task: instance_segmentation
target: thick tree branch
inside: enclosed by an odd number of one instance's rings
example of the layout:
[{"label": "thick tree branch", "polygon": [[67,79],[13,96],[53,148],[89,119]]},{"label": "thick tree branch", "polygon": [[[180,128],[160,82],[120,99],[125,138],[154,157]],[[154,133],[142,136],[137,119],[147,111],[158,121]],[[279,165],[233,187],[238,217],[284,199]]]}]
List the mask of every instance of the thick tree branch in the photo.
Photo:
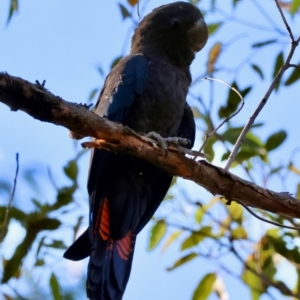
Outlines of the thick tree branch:
[{"label": "thick tree branch", "polygon": [[147,139],[128,128],[100,117],[88,110],[85,106],[68,102],[50,93],[41,85],[30,83],[20,78],[13,77],[5,73],[0,73],[0,101],[9,106],[13,111],[22,110],[38,120],[63,126],[72,131],[73,137],[78,138],[89,136],[96,138],[96,141],[83,143],[84,147],[99,147],[116,152],[124,152],[150,162],[161,167],[173,175],[192,180],[213,194],[221,195],[230,200],[237,200],[243,204],[293,218],[300,218],[300,201],[285,192],[279,193],[264,189],[248,181],[242,179],[230,173],[203,160],[196,161],[183,155],[183,153],[174,147],[170,148],[166,156],[164,152]]}]

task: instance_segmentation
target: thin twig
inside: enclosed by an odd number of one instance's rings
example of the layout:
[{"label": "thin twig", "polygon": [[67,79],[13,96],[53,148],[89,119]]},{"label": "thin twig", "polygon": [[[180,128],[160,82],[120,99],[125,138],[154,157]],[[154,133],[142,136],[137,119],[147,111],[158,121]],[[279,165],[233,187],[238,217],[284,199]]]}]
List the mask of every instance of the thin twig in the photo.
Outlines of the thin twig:
[{"label": "thin twig", "polygon": [[275,2],[280,14],[283,21],[289,34],[292,41],[294,42],[295,40],[293,34],[289,25],[290,24],[288,24],[283,12],[281,7],[278,1],[279,0],[275,0]]},{"label": "thin twig", "polygon": [[293,64],[289,64],[288,67],[292,67],[295,68],[300,69],[300,65]]},{"label": "thin twig", "polygon": [[140,12],[140,1],[138,1],[137,4],[137,14],[139,18],[140,19],[141,19]]},{"label": "thin twig", "polygon": [[265,18],[273,28],[277,28],[275,29],[279,31],[281,30],[277,27],[277,23],[272,19],[268,13],[264,8],[258,1],[254,0],[252,1],[255,6],[256,6],[258,10]]},{"label": "thin twig", "polygon": [[280,223],[268,220],[258,215],[247,206],[240,202],[241,201],[235,201],[244,207],[248,212],[258,219],[264,222],[280,227],[290,229],[296,230],[300,231],[300,227],[296,226],[291,226],[280,224]]},{"label": "thin twig", "polygon": [[219,8],[217,8],[216,11],[225,17],[227,17],[227,20],[242,24],[243,25],[260,30],[261,31],[277,32],[282,35],[285,35],[285,33],[279,29],[273,27],[269,27],[255,23],[238,18],[234,16],[232,16],[226,13],[226,12]]},{"label": "thin twig", "polygon": [[0,242],[2,242],[2,241],[5,236],[8,224],[8,217],[10,209],[14,196],[17,182],[17,178],[19,169],[19,155],[20,154],[16,153],[16,170],[14,180],[13,188],[7,205],[6,211],[2,228],[0,235]]}]

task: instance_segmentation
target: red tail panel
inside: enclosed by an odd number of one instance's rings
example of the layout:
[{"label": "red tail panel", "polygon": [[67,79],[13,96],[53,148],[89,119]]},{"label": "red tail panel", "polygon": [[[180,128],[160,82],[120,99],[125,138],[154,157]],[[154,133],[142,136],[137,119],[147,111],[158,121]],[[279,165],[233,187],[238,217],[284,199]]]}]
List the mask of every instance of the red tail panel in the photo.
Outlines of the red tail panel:
[{"label": "red tail panel", "polygon": [[109,226],[110,226],[109,209],[109,205],[108,200],[109,199],[105,198],[102,206],[101,219],[100,227],[99,231],[101,238],[105,241],[109,239],[110,235],[110,231]]},{"label": "red tail panel", "polygon": [[119,255],[122,259],[127,261],[129,257],[131,252],[133,251],[133,247],[132,242],[133,242],[132,235],[131,231],[127,231],[129,232],[125,235],[125,237],[120,240],[115,241],[116,245],[117,251]]}]

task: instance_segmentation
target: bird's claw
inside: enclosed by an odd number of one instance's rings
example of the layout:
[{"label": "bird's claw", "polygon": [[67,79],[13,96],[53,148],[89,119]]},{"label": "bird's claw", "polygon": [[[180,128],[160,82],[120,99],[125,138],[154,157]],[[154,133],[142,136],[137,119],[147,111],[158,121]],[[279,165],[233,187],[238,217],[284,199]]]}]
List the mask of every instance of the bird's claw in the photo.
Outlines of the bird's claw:
[{"label": "bird's claw", "polygon": [[185,147],[187,146],[191,143],[189,139],[178,137],[169,137],[164,139],[167,144],[168,145],[172,145]]},{"label": "bird's claw", "polygon": [[146,134],[146,137],[150,138],[156,141],[158,146],[162,149],[164,153],[164,157],[166,157],[168,153],[168,146],[181,146],[185,147],[189,145],[190,144],[190,140],[185,138],[177,137],[170,137],[164,138],[157,133],[155,132],[150,132]]},{"label": "bird's claw", "polygon": [[167,153],[168,144],[167,144],[166,140],[157,133],[155,132],[150,132],[146,134],[146,138],[147,137],[156,141],[159,147],[166,153]]}]

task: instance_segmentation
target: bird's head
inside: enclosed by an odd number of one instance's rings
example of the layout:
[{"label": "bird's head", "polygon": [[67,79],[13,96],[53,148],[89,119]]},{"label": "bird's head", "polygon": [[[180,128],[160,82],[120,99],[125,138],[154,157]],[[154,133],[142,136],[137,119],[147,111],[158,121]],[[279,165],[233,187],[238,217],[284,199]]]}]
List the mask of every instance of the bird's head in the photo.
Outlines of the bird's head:
[{"label": "bird's head", "polygon": [[208,38],[208,31],[207,26],[199,9],[193,5],[185,2],[180,1],[158,7],[149,14],[145,16],[136,29],[132,38],[131,52],[132,54],[141,53],[153,53],[167,58],[170,62],[179,67],[184,68],[189,66],[194,58],[196,53],[202,49],[206,43]]}]

